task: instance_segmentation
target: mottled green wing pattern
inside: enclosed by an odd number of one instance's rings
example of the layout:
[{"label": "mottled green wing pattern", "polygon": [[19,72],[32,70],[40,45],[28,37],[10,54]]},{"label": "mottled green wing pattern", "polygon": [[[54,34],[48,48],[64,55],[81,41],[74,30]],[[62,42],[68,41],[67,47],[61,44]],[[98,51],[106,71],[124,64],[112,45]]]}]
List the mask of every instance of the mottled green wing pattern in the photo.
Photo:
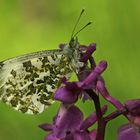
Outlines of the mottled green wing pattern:
[{"label": "mottled green wing pattern", "polygon": [[0,100],[1,100],[7,104],[8,104],[17,110],[22,111],[20,112],[31,114],[35,114],[43,112],[45,108],[52,104],[54,102],[53,100],[53,96],[55,91],[59,84],[61,78],[65,76],[69,79],[70,73],[71,75],[72,70],[65,54],[63,54],[63,51],[59,50],[53,50],[51,51],[43,51],[29,54],[17,57],[4,61],[0,63]]}]

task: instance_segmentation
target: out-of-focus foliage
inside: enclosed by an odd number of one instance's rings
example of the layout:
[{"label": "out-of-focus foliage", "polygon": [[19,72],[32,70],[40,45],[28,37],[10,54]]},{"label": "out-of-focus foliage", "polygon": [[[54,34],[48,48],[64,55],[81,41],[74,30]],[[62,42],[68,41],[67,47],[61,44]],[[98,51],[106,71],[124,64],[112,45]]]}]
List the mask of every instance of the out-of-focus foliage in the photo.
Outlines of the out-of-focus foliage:
[{"label": "out-of-focus foliage", "polygon": [[[86,8],[86,14],[82,18],[78,28],[80,28],[90,20],[92,20],[93,24],[79,34],[79,41],[82,44],[88,44],[92,42],[97,42],[97,49],[95,57],[97,61],[104,59],[108,61],[108,68],[104,75],[108,89],[113,96],[119,98],[123,103],[126,99],[139,98],[140,94],[140,62],[139,64],[140,56],[140,7],[139,9],[140,1],[136,0],[129,0],[125,1],[119,0],[115,1],[109,0],[106,1],[102,0],[70,0],[72,1],[62,0],[57,1],[55,0],[0,0],[0,59],[1,61],[8,58],[27,53],[41,50],[58,48],[58,44],[68,42],[75,22],[82,8]],[[35,116],[26,115],[15,111],[3,103],[0,103],[0,140],[26,140],[30,139],[37,140],[43,140],[43,138],[46,134],[36,126],[47,121],[51,121],[60,103],[56,103],[42,114]],[[126,121],[122,116],[117,119],[112,121],[107,127],[106,140],[112,140],[116,138],[117,129],[121,124],[122,122]],[[92,103],[88,102],[84,104],[80,103],[78,104],[84,111],[87,116],[94,108]],[[109,109],[113,111],[113,108]]]}]

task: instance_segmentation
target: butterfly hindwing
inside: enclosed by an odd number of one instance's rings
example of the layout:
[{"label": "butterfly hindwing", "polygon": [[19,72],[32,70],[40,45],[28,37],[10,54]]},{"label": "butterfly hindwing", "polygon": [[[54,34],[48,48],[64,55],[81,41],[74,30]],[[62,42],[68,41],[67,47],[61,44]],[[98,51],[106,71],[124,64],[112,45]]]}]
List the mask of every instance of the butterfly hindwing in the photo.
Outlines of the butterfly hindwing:
[{"label": "butterfly hindwing", "polygon": [[43,51],[29,54],[17,57],[4,61],[0,63],[0,100],[10,105],[17,110],[22,111],[20,112],[31,114],[35,114],[43,112],[45,108],[52,104],[54,102],[53,100],[53,96],[56,89],[57,88],[61,78],[65,76],[66,76],[68,79],[72,71],[66,56],[61,50],[54,50],[50,51]]}]

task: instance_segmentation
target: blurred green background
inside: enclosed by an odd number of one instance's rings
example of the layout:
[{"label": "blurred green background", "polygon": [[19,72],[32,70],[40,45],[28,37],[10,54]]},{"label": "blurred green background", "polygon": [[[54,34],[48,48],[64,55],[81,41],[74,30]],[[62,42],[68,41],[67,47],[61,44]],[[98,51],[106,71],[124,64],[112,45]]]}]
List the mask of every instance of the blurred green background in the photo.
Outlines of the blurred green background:
[{"label": "blurred green background", "polygon": [[[68,42],[75,22],[82,8],[86,8],[86,13],[82,18],[78,28],[82,27],[86,23],[91,20],[94,21],[92,25],[79,34],[79,42],[82,44],[88,44],[92,42],[97,42],[97,50],[95,54],[95,58],[99,63],[99,60],[104,59],[108,61],[108,68],[104,74],[107,86],[112,96],[119,98],[121,102],[123,102],[128,99],[136,98],[140,98],[140,61],[140,7],[139,9],[140,1],[138,0],[119,0],[115,1],[111,0],[68,0],[4,0],[0,0],[0,60],[2,60],[19,55],[46,49],[57,49],[59,44]],[[51,122],[52,118],[55,114],[59,105],[59,102],[53,105],[42,114],[33,116],[20,113],[15,111],[7,105],[0,103],[0,140],[43,140],[46,133],[37,127],[38,125],[45,122]],[[106,140],[115,140],[118,128],[121,124],[126,122],[123,116],[110,122],[107,127],[106,136]],[[86,116],[95,109],[91,101],[83,105],[80,101],[79,105],[85,113]],[[113,110],[115,109],[111,106],[109,110]]]}]

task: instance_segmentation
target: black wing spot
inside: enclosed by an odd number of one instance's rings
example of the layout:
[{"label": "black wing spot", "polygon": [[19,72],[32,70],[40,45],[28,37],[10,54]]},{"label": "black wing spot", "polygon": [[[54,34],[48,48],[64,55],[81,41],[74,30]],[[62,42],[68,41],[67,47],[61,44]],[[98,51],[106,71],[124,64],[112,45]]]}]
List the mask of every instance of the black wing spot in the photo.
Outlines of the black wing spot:
[{"label": "black wing spot", "polygon": [[30,60],[29,61],[23,62],[23,67],[25,67],[25,70],[28,72],[32,73],[34,68]]},{"label": "black wing spot", "polygon": [[40,84],[44,83],[44,80],[38,79],[40,80],[36,80],[38,81],[35,83]]},{"label": "black wing spot", "polygon": [[29,60],[30,61],[23,62],[23,67],[31,67],[32,65],[31,61]]},{"label": "black wing spot", "polygon": [[33,95],[36,91],[36,89],[33,84],[33,83],[29,85],[28,88]]},{"label": "black wing spot", "polygon": [[28,111],[28,107],[23,107],[21,109],[20,107],[20,111],[23,113],[26,113]]},{"label": "black wing spot", "polygon": [[18,104],[18,100],[15,98],[13,98],[10,102],[13,107],[16,107]]},{"label": "black wing spot", "polygon": [[12,70],[11,73],[11,75],[15,78],[17,74],[15,70]]},{"label": "black wing spot", "polygon": [[0,62],[0,69],[3,67],[4,63],[2,62]]},{"label": "black wing spot", "polygon": [[49,105],[48,106],[52,104],[47,101],[51,98],[49,97],[47,97],[44,93],[42,96],[41,94],[40,101],[41,103],[45,105]]}]

